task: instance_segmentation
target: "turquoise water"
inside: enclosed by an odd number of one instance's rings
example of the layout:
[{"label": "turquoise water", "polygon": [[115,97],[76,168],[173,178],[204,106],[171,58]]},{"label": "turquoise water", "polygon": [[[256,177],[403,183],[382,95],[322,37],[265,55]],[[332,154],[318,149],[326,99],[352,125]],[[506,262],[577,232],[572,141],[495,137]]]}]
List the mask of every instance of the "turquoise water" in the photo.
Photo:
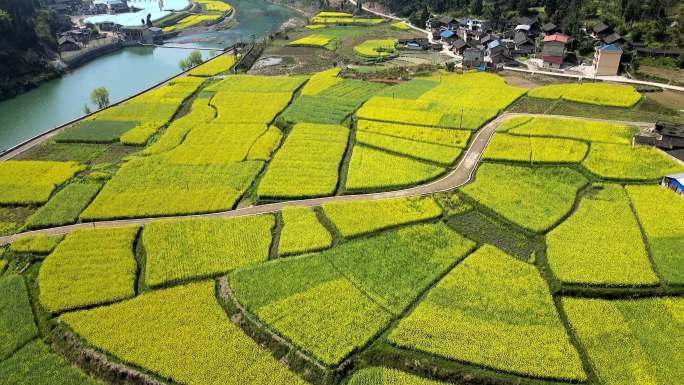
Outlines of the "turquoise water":
[{"label": "turquoise water", "polygon": [[[191,50],[183,49],[140,47],[131,47],[98,58],[76,69],[60,78],[47,82],[35,89],[11,99],[0,102],[0,152],[48,130],[83,115],[83,105],[89,101],[89,94],[95,88],[103,86],[107,88],[110,94],[110,101],[114,102],[128,97],[180,72],[178,62],[189,54]],[[287,8],[271,4],[263,0],[235,0],[229,2],[238,9],[237,18],[239,24],[230,30],[203,34],[189,38],[178,38],[172,43],[191,46],[210,47],[227,47],[238,41],[251,39],[253,35],[258,38],[266,35],[293,16],[293,12]],[[202,51],[206,59],[210,51]]]}]

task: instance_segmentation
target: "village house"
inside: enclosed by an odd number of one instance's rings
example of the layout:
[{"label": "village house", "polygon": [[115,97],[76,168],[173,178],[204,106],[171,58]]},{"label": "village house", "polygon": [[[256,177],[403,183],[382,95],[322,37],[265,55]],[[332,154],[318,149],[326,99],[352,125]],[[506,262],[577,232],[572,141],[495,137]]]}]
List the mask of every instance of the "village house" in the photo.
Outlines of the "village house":
[{"label": "village house", "polygon": [[67,36],[63,36],[58,39],[58,46],[59,52],[76,51],[80,50],[81,47],[78,44],[76,40],[71,37]]},{"label": "village house", "polygon": [[514,46],[515,54],[522,55],[527,55],[532,54],[536,52],[536,47],[534,42],[526,33],[516,32],[513,40]]},{"label": "village house", "polygon": [[482,49],[474,48],[465,48],[463,55],[463,63],[462,63],[465,68],[476,68],[483,67],[485,63],[484,61],[485,55],[484,51]]},{"label": "village house", "polygon": [[462,56],[466,48],[468,48],[468,47],[467,43],[463,40],[461,39],[457,39],[459,40],[455,40],[452,44],[452,50],[455,54],[460,55]]},{"label": "village house", "polygon": [[564,64],[567,53],[567,46],[572,40],[572,38],[566,35],[557,33],[555,34],[544,37],[544,43],[542,51],[542,57],[544,68],[560,69]]},{"label": "village house", "polygon": [[414,38],[412,39],[399,39],[398,42],[401,47],[410,50],[427,50],[430,45],[428,38]]},{"label": "village house", "polygon": [[613,31],[611,27],[601,22],[600,22],[594,26],[592,30],[592,35],[595,39],[600,40],[601,40],[605,37],[613,33]]},{"label": "village house", "polygon": [[560,27],[554,24],[549,22],[549,23],[544,24],[541,28],[542,33],[546,36],[550,35],[561,32],[560,31]]},{"label": "village house", "polygon": [[603,45],[595,48],[595,55],[593,61],[593,65],[596,75],[601,76],[613,76],[618,74],[621,59],[623,52],[622,48],[617,44],[611,44],[607,45]]}]

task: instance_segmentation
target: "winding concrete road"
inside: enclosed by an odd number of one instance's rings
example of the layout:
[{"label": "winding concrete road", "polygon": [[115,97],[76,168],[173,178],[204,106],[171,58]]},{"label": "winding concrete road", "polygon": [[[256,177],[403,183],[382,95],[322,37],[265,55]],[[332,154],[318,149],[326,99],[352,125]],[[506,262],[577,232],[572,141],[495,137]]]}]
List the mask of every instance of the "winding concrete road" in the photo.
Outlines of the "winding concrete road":
[{"label": "winding concrete road", "polygon": [[[214,213],[163,217],[154,217],[82,223],[25,232],[4,237],[0,237],[0,245],[5,245],[24,237],[36,235],[63,235],[79,229],[112,228],[133,225],[143,225],[152,221],[169,219],[210,218],[230,218],[257,215],[277,212],[288,206],[311,207],[317,207],[329,202],[344,202],[370,200],[426,195],[453,190],[470,182],[476,170],[483,153],[497,128],[503,121],[516,116],[534,116],[577,118],[569,116],[531,114],[517,113],[504,113],[486,125],[476,133],[470,145],[455,168],[440,179],[426,184],[400,190],[363,194],[333,196],[281,202],[247,207],[233,210]],[[643,128],[653,127],[654,123],[640,122],[624,122],[599,119],[582,118],[580,119],[617,123],[622,123]]]}]

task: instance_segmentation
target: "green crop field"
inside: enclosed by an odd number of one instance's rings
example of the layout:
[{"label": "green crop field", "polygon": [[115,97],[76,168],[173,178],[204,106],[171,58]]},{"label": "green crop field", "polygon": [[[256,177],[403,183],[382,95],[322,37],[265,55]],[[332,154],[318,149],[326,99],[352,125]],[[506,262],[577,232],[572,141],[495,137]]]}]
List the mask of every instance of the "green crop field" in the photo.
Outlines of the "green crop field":
[{"label": "green crop field", "polygon": [[406,373],[397,370],[378,367],[373,367],[360,370],[353,375],[347,385],[445,385],[446,383],[422,378]]},{"label": "green crop field", "polygon": [[323,205],[323,211],[344,237],[351,237],[370,233],[400,225],[437,218],[442,215],[442,208],[431,198],[417,198],[400,198],[372,201],[327,203]]},{"label": "green crop field", "polygon": [[[349,242],[325,252],[280,260],[252,268],[240,269],[231,274],[230,280],[237,297],[248,309],[303,349],[310,352],[326,365],[337,365],[351,352],[361,347],[387,324],[394,314],[398,314],[441,273],[466,254],[474,244],[443,226],[423,225],[386,233],[373,238]],[[255,282],[269,282],[266,286]]]},{"label": "green crop field", "polygon": [[598,143],[593,143],[586,158],[582,164],[592,173],[602,178],[614,180],[647,181],[657,180],[666,175],[680,172],[684,172],[684,166],[656,149],[649,147],[622,145]]},{"label": "green crop field", "polygon": [[87,182],[89,183],[73,183],[68,185],[56,194],[43,206],[30,217],[28,219],[26,223],[27,228],[44,228],[75,223],[78,219],[81,212],[85,209],[102,187],[100,183]]},{"label": "green crop field", "polygon": [[60,236],[36,235],[19,239],[10,245],[10,250],[14,252],[21,253],[50,254],[54,250],[64,237]]},{"label": "green crop field", "polygon": [[[347,191],[360,191],[384,189],[393,189],[423,183],[434,179],[446,172],[444,168],[409,158],[395,155],[386,152],[361,145],[356,145],[353,150],[346,184]],[[388,167],[391,163],[392,167]]]},{"label": "green crop field", "polygon": [[544,86],[531,90],[528,94],[533,97],[547,99],[562,99],[570,101],[606,106],[621,107],[632,107],[641,100],[641,96],[632,86],[603,83],[585,83],[581,84],[564,84]]},{"label": "green crop field", "polygon": [[389,335],[391,343],[404,347],[504,371],[535,377],[582,381],[586,379],[578,353],[572,345],[557,313],[551,296],[545,283],[534,267],[511,257],[490,245],[481,248],[449,273]]},{"label": "green crop field", "polygon": [[[672,284],[684,284],[684,271],[681,267],[684,263],[684,256],[681,252],[684,246],[684,228],[681,215],[684,211],[684,201],[677,195],[658,186],[626,186],[627,191],[646,236],[649,248],[657,270],[666,282]],[[663,210],[663,206],[668,208]]]},{"label": "green crop field", "polygon": [[[448,384],[535,385],[680,385],[684,376],[684,198],[661,183],[664,176],[684,172],[684,165],[659,148],[634,145],[634,136],[656,121],[679,121],[678,111],[659,103],[677,103],[675,92],[643,99],[633,87],[599,83],[557,83],[547,75],[446,70],[442,53],[404,49],[398,42],[425,36],[398,21],[363,17],[348,4],[337,11],[324,11],[251,48],[247,45],[123,103],[112,106],[45,137],[3,154],[0,163],[0,385],[123,385],[157,383],[180,385],[444,385]],[[219,0],[196,0],[193,10],[216,16],[233,8]],[[172,29],[202,19],[191,15]],[[274,64],[263,58],[283,58]]]},{"label": "green crop field", "polygon": [[611,285],[653,285],[659,281],[650,265],[646,248],[642,240],[638,223],[631,209],[627,194],[620,185],[598,185],[598,191],[592,191],[583,198],[576,212],[567,220],[549,233],[547,238],[549,263],[552,271],[562,282],[573,283]]},{"label": "green crop field", "polygon": [[559,167],[547,168],[539,168],[485,163],[480,166],[474,183],[465,186],[462,190],[466,195],[520,226],[531,231],[540,232],[547,230],[570,212],[580,189],[587,185],[588,181],[579,173],[571,169]]},{"label": "green crop field", "polygon": [[23,277],[15,275],[0,279],[0,289],[1,294],[0,299],[0,363],[9,357],[18,349],[37,337],[38,333],[34,320],[29,300],[27,288]]},{"label": "green crop field", "polygon": [[496,133],[483,156],[486,160],[494,160],[527,163],[580,163],[586,156],[589,146],[583,142],[567,139],[525,136],[510,135],[502,133]]},{"label": "green crop field", "polygon": [[136,227],[112,229],[80,230],[67,236],[45,260],[41,266],[38,278],[41,304],[51,312],[58,312],[86,306],[106,303],[134,296],[137,266],[133,253],[133,243],[139,231]]},{"label": "green crop field", "polygon": [[284,225],[280,235],[278,250],[278,254],[282,256],[312,252],[321,250],[331,247],[333,239],[331,235],[328,231],[318,220],[315,213],[312,209],[303,207],[286,207],[281,211]]},{"label": "green crop field", "polygon": [[613,301],[597,299],[583,299],[567,298],[563,299],[563,307],[568,316],[571,326],[577,335],[581,346],[587,351],[589,361],[601,384],[608,385],[637,384],[677,384],[684,375],[684,332],[684,299],[671,297]]},{"label": "green crop field", "polygon": [[238,326],[232,324],[214,297],[214,283],[202,282],[149,293],[125,302],[91,310],[71,313],[61,316],[60,320],[67,324],[94,346],[110,353],[125,362],[139,366],[178,383],[191,385],[266,384],[280,383],[284,384],[301,385],[306,383],[282,366],[266,351],[243,333]]},{"label": "green crop field", "polygon": [[281,149],[275,155],[257,189],[257,194],[263,198],[295,198],[330,195],[334,192],[337,186],[340,163],[347,147],[349,131],[346,127],[332,125],[310,124],[303,123],[295,126],[286,139]]},{"label": "green crop field", "polygon": [[2,161],[0,165],[0,204],[39,204],[47,202],[55,188],[67,181],[83,170],[82,166],[75,162],[33,161]]},{"label": "green crop field", "polygon": [[149,223],[144,229],[142,235],[142,243],[146,250],[145,283],[151,287],[197,278],[206,277],[227,272],[238,267],[267,261],[271,242],[271,231],[275,224],[273,216],[262,216],[228,219],[193,219],[178,221],[166,220]]}]

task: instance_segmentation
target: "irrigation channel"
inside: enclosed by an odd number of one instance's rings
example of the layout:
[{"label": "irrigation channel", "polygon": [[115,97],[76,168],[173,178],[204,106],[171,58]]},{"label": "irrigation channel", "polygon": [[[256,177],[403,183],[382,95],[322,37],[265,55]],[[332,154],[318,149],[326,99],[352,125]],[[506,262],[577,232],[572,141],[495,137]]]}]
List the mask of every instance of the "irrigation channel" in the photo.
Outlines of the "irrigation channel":
[{"label": "irrigation channel", "polygon": [[[273,213],[289,206],[308,207],[317,207],[329,202],[345,202],[382,199],[426,195],[435,193],[451,191],[468,183],[472,180],[483,153],[499,125],[504,121],[515,116],[551,116],[540,114],[504,113],[479,130],[457,165],[444,176],[438,180],[421,185],[405,189],[367,194],[342,195],[281,202],[247,207],[223,212],[165,217],[154,217],[82,223],[25,232],[4,237],[0,237],[0,246],[8,244],[20,238],[37,235],[63,235],[79,229],[106,228],[120,227],[131,225],[143,225],[152,221],[163,219],[216,218],[231,218]],[[589,120],[628,124],[642,128],[653,127],[654,123],[613,121],[587,118]]]},{"label": "irrigation channel", "polygon": [[195,34],[171,39],[167,44],[175,48],[163,48],[147,46],[130,47],[102,56],[75,69],[61,77],[44,83],[38,87],[16,97],[0,102],[0,153],[35,136],[82,116],[85,104],[89,102],[89,94],[95,88],[103,86],[107,88],[113,103],[136,94],[180,72],[178,62],[189,54],[188,48],[206,48],[201,51],[206,60],[210,54],[209,48],[225,48],[241,41],[247,41],[265,36],[296,15],[291,9],[270,3],[266,0],[226,0],[236,8],[237,25],[227,30]]}]

